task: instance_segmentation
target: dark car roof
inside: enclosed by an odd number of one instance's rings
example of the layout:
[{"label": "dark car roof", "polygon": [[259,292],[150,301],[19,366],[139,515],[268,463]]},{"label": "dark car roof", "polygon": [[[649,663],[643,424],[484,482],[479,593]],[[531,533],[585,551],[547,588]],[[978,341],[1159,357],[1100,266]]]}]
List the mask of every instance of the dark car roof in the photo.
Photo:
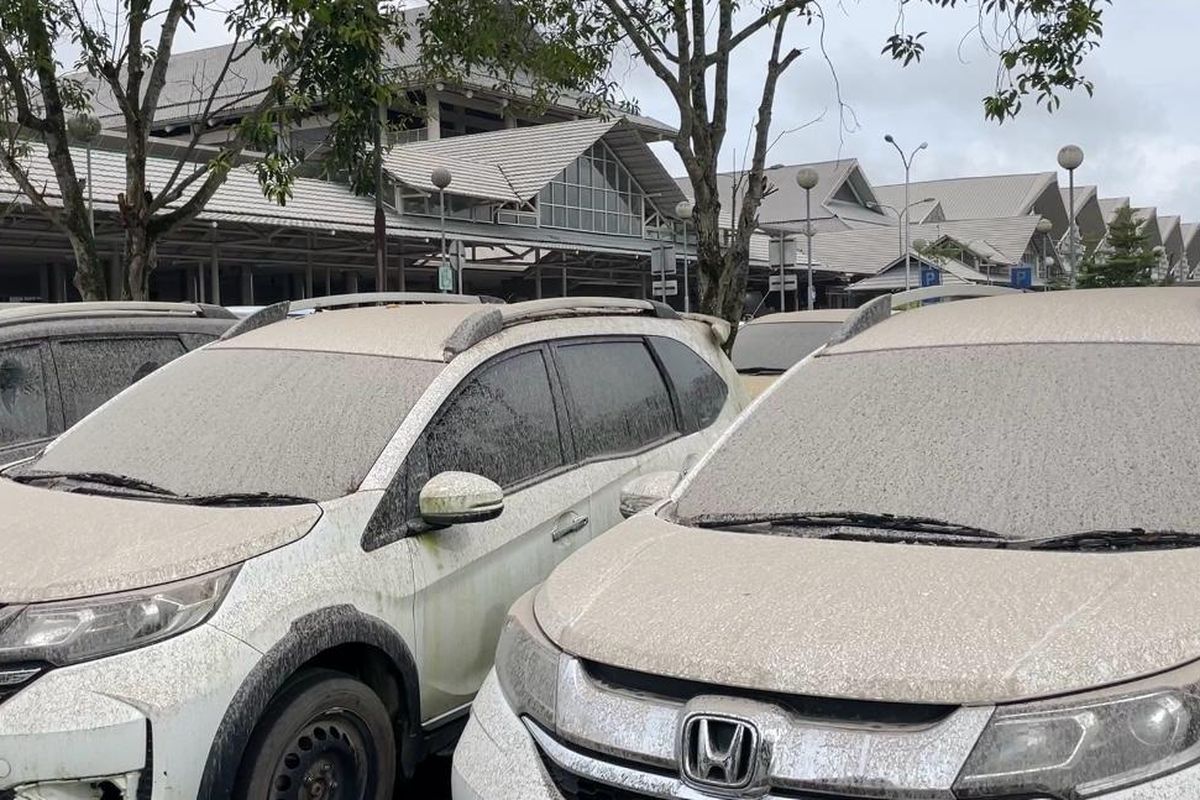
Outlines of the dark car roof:
[{"label": "dark car roof", "polygon": [[238,320],[233,314],[219,307],[187,304],[147,303],[141,304],[70,303],[0,307],[0,343],[45,338],[79,335],[88,336],[177,333],[193,333],[218,336]]}]

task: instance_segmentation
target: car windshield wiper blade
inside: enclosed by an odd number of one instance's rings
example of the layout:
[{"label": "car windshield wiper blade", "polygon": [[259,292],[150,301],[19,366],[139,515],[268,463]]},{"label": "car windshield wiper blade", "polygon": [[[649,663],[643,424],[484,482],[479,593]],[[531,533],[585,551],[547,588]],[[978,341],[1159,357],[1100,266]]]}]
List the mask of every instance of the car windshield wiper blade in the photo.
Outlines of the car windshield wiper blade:
[{"label": "car windshield wiper blade", "polygon": [[[849,511],[845,512],[822,512],[702,515],[681,521],[681,524],[704,528],[724,528],[766,525],[773,527],[811,528],[818,527],[847,527],[897,531],[967,539],[984,539],[1007,543],[1008,539],[1000,534],[974,526],[958,524],[928,517]],[[852,538],[840,533],[820,538]],[[889,541],[896,537],[887,537],[880,540]],[[853,538],[866,538],[854,534]]]},{"label": "car windshield wiper blade", "polygon": [[238,492],[207,495],[185,495],[178,497],[179,501],[190,505],[209,506],[279,506],[313,504],[320,502],[312,498],[296,495],[262,491],[264,492]]},{"label": "car windshield wiper blade", "polygon": [[1137,528],[1084,531],[1025,541],[1013,545],[1022,549],[1039,550],[1087,551],[1105,551],[1169,549],[1200,547],[1200,533],[1169,530],[1149,530]]},{"label": "car windshield wiper blade", "polygon": [[129,489],[139,492],[166,497],[176,497],[178,493],[144,480],[120,474],[98,471],[32,471],[16,474],[5,475],[16,482],[31,484],[43,481],[64,480],[80,483],[87,483],[110,487]]},{"label": "car windshield wiper blade", "polygon": [[738,373],[744,375],[782,375],[787,369],[776,367],[748,367],[737,369]]}]

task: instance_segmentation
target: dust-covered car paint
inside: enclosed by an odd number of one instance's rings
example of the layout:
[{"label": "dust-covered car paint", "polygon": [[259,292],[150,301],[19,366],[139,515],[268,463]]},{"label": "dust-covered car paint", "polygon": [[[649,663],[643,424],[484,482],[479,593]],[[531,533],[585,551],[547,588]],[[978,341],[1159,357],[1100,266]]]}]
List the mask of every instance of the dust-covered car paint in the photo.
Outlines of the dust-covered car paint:
[{"label": "dust-covered car paint", "polygon": [[[22,674],[11,664],[0,663],[0,796],[99,798],[107,791],[152,798],[225,798],[235,789],[240,762],[257,724],[282,686],[313,662],[354,673],[373,659],[393,676],[392,699],[401,752],[398,772],[407,774],[428,749],[447,746],[490,668],[505,609],[562,560],[620,519],[619,491],[629,477],[693,464],[747,402],[706,324],[632,315],[550,318],[508,327],[444,361],[444,347],[416,337],[405,316],[420,317],[427,336],[450,330],[477,310],[424,308],[327,312],[282,322],[208,348],[207,355],[274,347],[294,353],[322,346],[314,329],[285,328],[312,325],[336,333],[338,347],[368,349],[372,358],[421,358],[421,392],[373,454],[364,478],[342,497],[261,507],[195,507],[183,498],[101,497],[0,480],[0,489],[22,509],[13,523],[0,531],[5,541],[50,535],[40,524],[62,528],[49,538],[56,566],[36,566],[35,576],[54,576],[58,590],[40,596],[6,561],[3,573],[15,598],[0,595],[0,651],[11,620],[4,612],[53,606],[41,601],[104,587],[142,591],[147,580],[184,578],[233,563],[232,580],[203,622],[170,638],[103,658]],[[433,423],[466,381],[513,352],[541,352],[552,342],[588,343],[590,336],[625,342],[663,336],[691,350],[727,387],[718,415],[695,432],[671,435],[640,450],[573,464],[506,491],[504,514],[493,520],[440,528],[404,529],[406,481]],[[174,482],[198,479],[178,464],[162,469],[174,490],[188,491]],[[93,543],[115,551],[94,568],[84,563]],[[74,452],[65,438],[52,449],[58,467]],[[158,377],[190,369],[185,357]],[[80,553],[66,558],[67,542],[74,541]],[[35,543],[20,552],[36,559]],[[5,677],[23,681],[6,690]],[[405,333],[388,338],[388,325]],[[102,411],[121,408],[120,398]]]},{"label": "dust-covered car paint", "polygon": [[457,800],[507,800],[542,781],[535,797],[752,797],[979,798],[1174,800],[1200,793],[1200,623],[1190,599],[1200,552],[1194,489],[1196,432],[1147,421],[1139,397],[1152,392],[1170,419],[1187,407],[1200,367],[1200,291],[1150,289],[1000,297],[910,312],[877,323],[807,359],[757,400],[664,501],[590,544],[511,610],[497,654],[496,682],[483,692],[454,763]]}]

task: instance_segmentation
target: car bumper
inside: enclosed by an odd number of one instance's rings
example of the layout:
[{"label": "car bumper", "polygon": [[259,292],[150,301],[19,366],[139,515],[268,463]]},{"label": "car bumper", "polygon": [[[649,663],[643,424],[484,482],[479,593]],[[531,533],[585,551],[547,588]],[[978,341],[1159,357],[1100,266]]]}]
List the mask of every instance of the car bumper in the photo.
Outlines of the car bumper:
[{"label": "car bumper", "polygon": [[494,671],[488,675],[473,704],[469,722],[455,750],[451,780],[453,800],[563,800],[543,768],[539,754],[532,738],[525,726],[503,698]]},{"label": "car bumper", "polygon": [[261,654],[240,641],[207,625],[153,646],[46,673],[0,704],[0,798],[19,800],[86,800],[103,794],[164,800],[195,800],[211,743],[232,697]]},{"label": "car bumper", "polygon": [[[471,717],[455,752],[452,773],[452,795],[454,800],[573,800],[577,795],[560,792],[546,770],[544,758],[531,732],[503,698],[494,672],[488,676],[473,705]],[[1194,800],[1200,796],[1200,764],[1152,781],[1104,795],[1098,800]],[[608,777],[633,797],[695,799],[707,796],[661,775],[651,776],[615,764],[606,766]],[[570,766],[581,765],[595,775],[595,766],[603,763],[560,746],[548,752],[549,760]],[[549,747],[555,747],[547,736]],[[1028,800],[1043,800],[1033,796]]]}]

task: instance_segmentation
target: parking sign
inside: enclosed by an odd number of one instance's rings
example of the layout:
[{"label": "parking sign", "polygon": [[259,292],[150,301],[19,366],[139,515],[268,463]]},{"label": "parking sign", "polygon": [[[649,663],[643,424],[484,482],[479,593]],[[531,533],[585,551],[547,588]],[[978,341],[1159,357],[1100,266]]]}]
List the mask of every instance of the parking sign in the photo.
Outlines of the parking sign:
[{"label": "parking sign", "polygon": [[1033,283],[1033,268],[1026,266],[1012,268],[1010,272],[1010,279],[1012,287],[1018,289],[1028,289],[1032,287]]},{"label": "parking sign", "polygon": [[921,287],[936,286],[941,284],[941,275],[940,270],[932,268],[923,268],[921,271]]}]

